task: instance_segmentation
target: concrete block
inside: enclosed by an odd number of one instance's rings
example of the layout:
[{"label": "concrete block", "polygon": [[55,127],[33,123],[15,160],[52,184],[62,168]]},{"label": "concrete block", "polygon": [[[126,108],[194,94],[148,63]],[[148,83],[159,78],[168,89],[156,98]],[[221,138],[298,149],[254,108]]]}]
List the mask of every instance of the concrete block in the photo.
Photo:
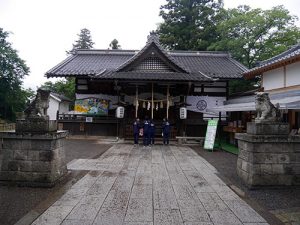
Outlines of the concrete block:
[{"label": "concrete block", "polygon": [[46,161],[34,161],[30,162],[32,163],[32,171],[37,172],[47,172],[51,171],[51,163]]},{"label": "concrete block", "polygon": [[285,173],[284,166],[283,164],[272,164],[272,173],[275,174],[284,174]]},{"label": "concrete block", "polygon": [[42,161],[49,161],[53,160],[53,152],[50,150],[43,150],[39,151],[39,160]]},{"label": "concrete block", "polygon": [[274,164],[278,163],[278,154],[266,153],[255,153],[257,154],[253,154],[253,163],[270,164]]},{"label": "concrete block", "polygon": [[271,175],[273,174],[272,165],[273,164],[262,164],[260,165],[261,169],[261,174],[264,175],[268,174]]},{"label": "concrete block", "polygon": [[3,139],[3,143],[2,146],[4,147],[2,147],[5,151],[5,149],[12,150],[21,150],[22,148],[22,142],[20,140],[12,139]]},{"label": "concrete block", "polygon": [[294,176],[293,177],[292,184],[295,185],[300,185],[300,175],[298,174]]},{"label": "concrete block", "polygon": [[14,150],[12,149],[3,149],[2,151],[3,157],[3,161],[13,160],[14,152]]},{"label": "concrete block", "polygon": [[278,183],[278,176],[280,175],[275,175],[266,174],[262,175],[256,175],[252,177],[252,183],[249,184],[252,186],[266,186],[277,185]]},{"label": "concrete block", "polygon": [[39,151],[36,151],[28,150],[27,160],[34,161],[40,160],[39,159],[39,153],[40,155]]},{"label": "concrete block", "polygon": [[237,168],[240,168],[241,170],[242,166],[243,159],[239,158],[237,160]]},{"label": "concrete block", "polygon": [[278,158],[277,156],[278,160],[278,163],[290,163],[290,158],[289,154],[284,153],[282,154],[278,154]]},{"label": "concrete block", "polygon": [[28,151],[26,150],[15,150],[14,153],[14,160],[27,160]]},{"label": "concrete block", "polygon": [[292,148],[294,152],[299,152],[300,154],[300,143],[292,143]]},{"label": "concrete block", "polygon": [[285,185],[289,186],[292,185],[293,177],[294,176],[285,174],[283,175],[278,175],[277,180],[278,181],[277,185]]},{"label": "concrete block", "polygon": [[258,123],[250,122],[248,123],[247,124],[247,132],[248,134],[259,135],[288,135],[289,133],[289,124],[287,123],[281,123],[277,122],[271,123]]},{"label": "concrete block", "polygon": [[21,142],[22,150],[31,150],[32,146],[32,141],[30,140],[23,139]]},{"label": "concrete block", "polygon": [[31,142],[30,150],[50,150],[55,149],[54,144],[51,144],[55,141],[51,140],[35,140]]},{"label": "concrete block", "polygon": [[250,168],[251,168],[249,172],[251,174],[261,174],[261,168],[260,164],[252,164]]},{"label": "concrete block", "polygon": [[242,168],[241,169],[247,172],[251,171],[250,170],[250,163],[246,162],[247,161],[242,161]]}]

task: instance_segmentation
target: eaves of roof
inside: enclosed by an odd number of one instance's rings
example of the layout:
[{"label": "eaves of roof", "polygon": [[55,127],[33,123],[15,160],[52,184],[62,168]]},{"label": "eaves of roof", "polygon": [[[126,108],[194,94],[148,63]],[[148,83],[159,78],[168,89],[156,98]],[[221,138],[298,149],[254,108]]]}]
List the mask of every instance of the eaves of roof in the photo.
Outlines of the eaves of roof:
[{"label": "eaves of roof", "polygon": [[265,72],[268,71],[279,68],[280,67],[291,64],[295,62],[300,61],[300,45],[295,45],[295,46],[288,50],[278,55],[267,60],[261,62],[259,66],[251,69],[247,71],[242,74],[245,79],[250,79],[255,77],[256,76],[260,75]]}]

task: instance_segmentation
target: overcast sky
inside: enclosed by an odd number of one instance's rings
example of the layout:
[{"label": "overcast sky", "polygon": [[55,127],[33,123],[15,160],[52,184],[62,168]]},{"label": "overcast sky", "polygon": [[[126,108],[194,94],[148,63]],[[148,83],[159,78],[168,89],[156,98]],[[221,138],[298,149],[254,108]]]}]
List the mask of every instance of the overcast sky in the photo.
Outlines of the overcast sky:
[{"label": "overcast sky", "polygon": [[[116,38],[123,49],[140,49],[144,46],[147,36],[151,30],[155,30],[161,19],[158,15],[160,6],[165,4],[166,0],[0,0],[0,26],[11,33],[9,41],[13,43],[13,47],[18,50],[20,57],[25,60],[31,71],[24,81],[24,86],[27,87],[35,88],[47,80],[44,76],[45,72],[53,67],[67,57],[65,51],[72,49],[72,44],[77,39],[77,35],[82,28],[88,28],[91,32],[92,38],[95,43],[95,48],[103,49],[107,49],[111,41]],[[253,8],[258,7],[268,9],[274,6],[282,4],[294,15],[296,15],[300,18],[299,0],[224,0],[226,8],[230,8],[235,7],[241,4],[248,4]]]}]

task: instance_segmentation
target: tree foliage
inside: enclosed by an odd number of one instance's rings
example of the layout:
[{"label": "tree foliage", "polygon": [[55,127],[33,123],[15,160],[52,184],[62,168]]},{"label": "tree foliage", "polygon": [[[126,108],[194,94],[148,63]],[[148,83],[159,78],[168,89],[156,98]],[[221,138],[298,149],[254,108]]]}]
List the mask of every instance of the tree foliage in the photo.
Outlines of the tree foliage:
[{"label": "tree foliage", "polygon": [[224,18],[217,26],[217,31],[220,35],[218,41],[209,47],[210,50],[225,50],[230,52],[233,56],[236,59],[249,68],[253,67],[257,61],[265,60],[278,54],[284,51],[289,47],[297,43],[300,38],[300,29],[294,24],[298,17],[290,15],[289,11],[282,6],[276,6],[269,10],[263,10],[259,8],[255,9],[252,9],[248,6],[240,6],[237,8],[229,9],[223,12],[222,18]]},{"label": "tree foliage", "polygon": [[28,97],[32,94],[32,90],[26,90],[22,88],[22,80],[29,72],[29,68],[26,66],[25,61],[20,58],[17,51],[13,48],[11,43],[7,41],[8,36],[9,38],[9,33],[0,28],[0,117],[11,120],[15,120],[15,112],[24,110],[25,105]]},{"label": "tree foliage", "polygon": [[73,78],[65,78],[67,79],[62,79],[54,82],[50,81],[45,82],[41,87],[42,88],[49,90],[56,93],[61,94],[69,98],[73,101],[74,99],[75,101],[75,79]]},{"label": "tree foliage", "polygon": [[109,45],[110,48],[113,49],[117,49],[121,48],[121,44],[120,46],[119,43],[117,39],[113,39]]},{"label": "tree foliage", "polygon": [[167,0],[166,4],[160,7],[160,16],[163,18],[164,22],[159,25],[157,32],[159,34],[161,43],[166,47],[170,49],[181,50],[206,50],[208,46],[215,42],[218,36],[216,32],[216,26],[219,19],[219,13],[223,6],[223,0]]},{"label": "tree foliage", "polygon": [[67,50],[67,54],[72,54],[78,49],[92,49],[94,44],[95,44],[92,40],[91,34],[89,30],[85,28],[83,28],[78,35],[78,40],[75,41],[75,45],[74,43],[73,46],[72,50],[68,51]]}]

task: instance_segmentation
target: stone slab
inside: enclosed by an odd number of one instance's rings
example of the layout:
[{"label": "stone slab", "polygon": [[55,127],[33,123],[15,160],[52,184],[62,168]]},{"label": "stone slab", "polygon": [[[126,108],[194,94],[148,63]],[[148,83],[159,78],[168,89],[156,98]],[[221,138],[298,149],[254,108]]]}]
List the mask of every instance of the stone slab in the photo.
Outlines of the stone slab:
[{"label": "stone slab", "polygon": [[144,199],[146,198],[140,199],[136,198],[132,198],[129,203],[128,208],[126,214],[125,221],[138,222],[152,222],[153,220],[153,209],[152,198],[150,198]]},{"label": "stone slab", "polygon": [[16,133],[44,133],[53,132],[57,131],[57,121],[55,120],[47,120],[43,118],[27,118],[29,119],[17,120],[16,123]]},{"label": "stone slab", "polygon": [[[42,222],[47,220],[51,224],[91,224],[108,225],[187,225],[242,224],[242,222],[257,221],[257,224],[265,224],[259,215],[249,206],[245,203],[215,174],[215,170],[199,156],[194,156],[189,148],[179,148],[171,146],[166,148],[159,146],[153,148],[157,156],[153,162],[151,149],[134,148],[129,145],[116,145],[107,151],[104,155],[93,161],[87,160],[79,160],[70,164],[84,167],[93,165],[97,162],[102,165],[103,161],[111,160],[111,166],[116,162],[125,164],[121,172],[112,172],[108,169],[91,171],[75,184],[57,201],[49,209],[58,211],[62,209],[62,213],[57,212],[57,218],[48,218],[49,214],[45,212]],[[189,162],[194,166],[195,170],[183,170],[180,165],[185,165]],[[132,160],[136,161],[129,170],[128,164]],[[122,154],[122,148],[126,153],[127,157]],[[64,207],[69,210],[65,212]]]},{"label": "stone slab", "polygon": [[180,211],[175,209],[165,209],[163,210],[154,210],[154,224],[157,225],[183,225],[183,221],[181,217]]},{"label": "stone slab", "polygon": [[288,135],[290,130],[289,128],[289,124],[287,123],[276,122],[262,123],[248,122],[247,125],[247,132],[248,134],[261,135]]}]

